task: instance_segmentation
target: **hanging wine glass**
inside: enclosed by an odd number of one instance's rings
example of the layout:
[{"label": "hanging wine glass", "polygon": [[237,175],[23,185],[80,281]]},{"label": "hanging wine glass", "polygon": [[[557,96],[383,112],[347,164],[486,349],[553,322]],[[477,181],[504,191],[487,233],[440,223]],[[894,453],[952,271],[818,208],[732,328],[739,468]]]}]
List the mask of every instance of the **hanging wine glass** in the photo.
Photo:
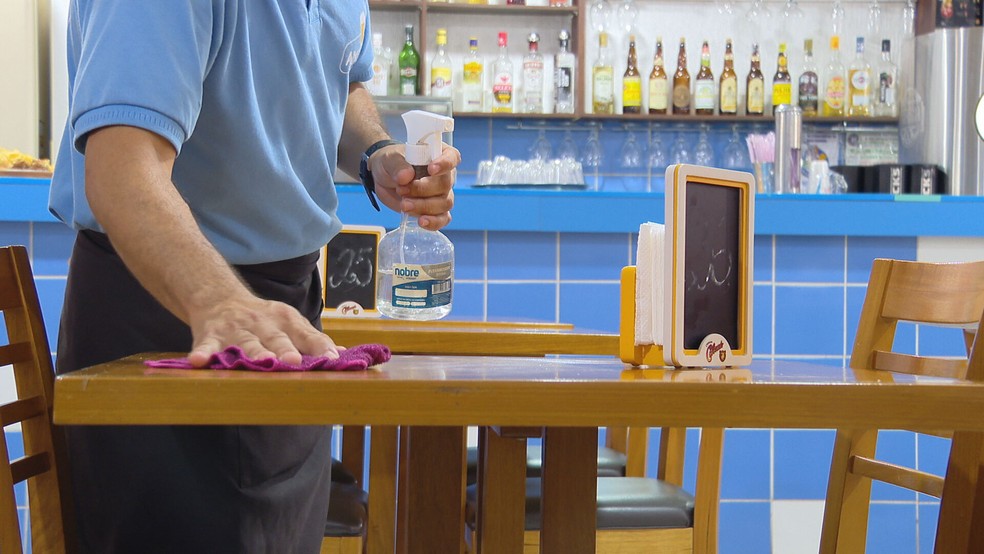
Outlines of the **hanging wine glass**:
[{"label": "hanging wine glass", "polygon": [[878,0],[871,0],[868,7],[867,35],[872,40],[876,40],[880,39],[881,10],[880,4]]},{"label": "hanging wine glass", "polygon": [[722,15],[733,15],[735,11],[734,2],[733,0],[719,0],[716,2],[718,13]]},{"label": "hanging wine glass", "polygon": [[750,168],[751,165],[748,159],[747,150],[747,146],[743,145],[738,134],[738,124],[732,125],[732,133],[728,143],[725,149],[722,163],[723,167],[727,169],[744,170]]},{"label": "hanging wine glass", "polygon": [[574,140],[570,131],[565,131],[564,136],[558,150],[558,157],[561,159],[569,159],[576,160],[578,156],[578,149],[577,144]]},{"label": "hanging wine glass", "polygon": [[627,168],[638,168],[642,167],[642,150],[635,137],[635,133],[630,132],[622,146],[620,159],[622,167]]},{"label": "hanging wine glass", "polygon": [[764,4],[763,0],[753,0],[751,5],[745,15],[746,20],[756,25],[763,22],[764,19],[771,18],[771,12],[768,7]]},{"label": "hanging wine glass", "polygon": [[841,36],[843,33],[846,14],[843,6],[840,0],[835,0],[832,5],[831,18],[831,24],[833,35]]},{"label": "hanging wine glass", "polygon": [[661,137],[661,133],[656,130],[653,130],[650,141],[647,164],[653,172],[664,170],[667,164],[667,155]]},{"label": "hanging wine glass", "polygon": [[677,138],[671,150],[670,157],[671,164],[689,164],[693,163],[691,153],[683,134],[678,134]]},{"label": "hanging wine glass", "polygon": [[596,169],[601,166],[603,158],[603,153],[598,136],[598,129],[592,129],[589,137],[585,144],[582,154],[581,164],[586,168]]},{"label": "hanging wine glass", "polygon": [[709,140],[706,126],[702,126],[697,144],[694,151],[694,163],[699,166],[710,167],[714,166],[714,152]]},{"label": "hanging wine glass", "polygon": [[589,8],[589,22],[597,33],[604,31],[610,27],[609,22],[611,11],[608,0],[593,0]]},{"label": "hanging wine glass", "polygon": [[637,7],[633,0],[622,0],[618,8],[617,15],[618,23],[621,30],[623,30],[626,36],[633,34],[633,30],[639,17],[639,12]]},{"label": "hanging wine glass", "polygon": [[915,8],[916,10],[915,0],[906,0],[906,3],[903,9],[903,36],[907,38],[914,37]]},{"label": "hanging wine glass", "polygon": [[551,158],[552,154],[552,146],[546,136],[546,131],[540,128],[537,139],[534,142],[530,150],[529,160],[547,160]]}]

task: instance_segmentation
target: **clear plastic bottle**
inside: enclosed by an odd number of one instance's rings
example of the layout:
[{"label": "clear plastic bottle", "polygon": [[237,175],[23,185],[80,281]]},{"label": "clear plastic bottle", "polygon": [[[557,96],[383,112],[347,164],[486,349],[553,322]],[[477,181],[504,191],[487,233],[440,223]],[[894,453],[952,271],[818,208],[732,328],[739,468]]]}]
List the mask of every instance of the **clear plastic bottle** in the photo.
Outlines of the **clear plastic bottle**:
[{"label": "clear plastic bottle", "polygon": [[575,82],[576,62],[575,55],[570,52],[569,46],[570,34],[566,29],[559,32],[559,49],[555,56],[554,67],[554,108],[556,113],[563,113],[567,114],[574,113],[575,95]]},{"label": "clear plastic bottle", "polygon": [[[443,233],[422,228],[404,212],[400,227],[385,234],[379,244],[377,306],[382,314],[393,318],[409,320],[431,320],[443,318],[451,311],[454,270],[454,246]],[[403,114],[408,136],[406,151],[407,161],[416,169],[417,179],[427,175],[427,165],[441,153],[441,134],[453,130],[453,118],[417,110]]]},{"label": "clear plastic bottle", "polygon": [[543,73],[544,65],[544,56],[538,51],[539,35],[533,31],[528,38],[528,53],[524,56],[522,67],[524,93],[522,102],[523,106],[522,111],[526,113],[543,113],[544,77]]}]

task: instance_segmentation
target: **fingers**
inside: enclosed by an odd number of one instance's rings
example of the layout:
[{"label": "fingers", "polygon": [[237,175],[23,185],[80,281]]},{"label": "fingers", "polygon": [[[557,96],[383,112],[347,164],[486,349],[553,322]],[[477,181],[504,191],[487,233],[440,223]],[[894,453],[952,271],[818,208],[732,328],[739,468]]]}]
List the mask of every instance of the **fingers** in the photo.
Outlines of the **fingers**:
[{"label": "fingers", "polygon": [[197,320],[193,320],[192,331],[195,341],[188,358],[193,367],[205,367],[211,355],[230,346],[239,346],[247,358],[256,359],[276,358],[284,362],[296,365],[302,363],[302,355],[323,356],[333,359],[338,358],[338,349],[330,338],[316,329],[295,309],[285,304],[253,298],[245,301],[230,303],[204,314]]}]

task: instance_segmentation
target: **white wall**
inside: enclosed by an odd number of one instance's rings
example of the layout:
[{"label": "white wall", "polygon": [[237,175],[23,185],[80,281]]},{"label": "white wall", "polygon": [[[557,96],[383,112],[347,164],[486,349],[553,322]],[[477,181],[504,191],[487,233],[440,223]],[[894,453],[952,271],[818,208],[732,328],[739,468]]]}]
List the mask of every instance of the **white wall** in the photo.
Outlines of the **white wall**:
[{"label": "white wall", "polygon": [[19,150],[36,157],[39,152],[40,131],[41,89],[38,79],[43,67],[47,68],[47,62],[39,58],[38,0],[1,0],[0,5],[0,50],[3,54],[3,66],[0,75],[0,147]]}]

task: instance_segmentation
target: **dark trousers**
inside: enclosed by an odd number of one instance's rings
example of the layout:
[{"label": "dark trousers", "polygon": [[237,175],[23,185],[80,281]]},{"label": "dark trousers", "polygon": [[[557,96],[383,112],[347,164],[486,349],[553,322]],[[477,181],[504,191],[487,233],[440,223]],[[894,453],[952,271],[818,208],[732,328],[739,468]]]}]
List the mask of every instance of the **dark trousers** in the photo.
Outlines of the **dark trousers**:
[{"label": "dark trousers", "polygon": [[[270,426],[202,426],[78,426],[66,428],[72,479],[82,552],[96,554],[123,553],[219,554],[224,553],[317,554],[325,526],[330,485],[330,427]],[[77,237],[71,259],[58,343],[57,370],[59,374],[144,351],[189,352],[191,345],[190,329],[150,296],[124,266],[105,235],[82,230]],[[237,267],[243,278],[258,295],[292,304],[320,330],[321,300],[316,254],[274,263]]]}]

